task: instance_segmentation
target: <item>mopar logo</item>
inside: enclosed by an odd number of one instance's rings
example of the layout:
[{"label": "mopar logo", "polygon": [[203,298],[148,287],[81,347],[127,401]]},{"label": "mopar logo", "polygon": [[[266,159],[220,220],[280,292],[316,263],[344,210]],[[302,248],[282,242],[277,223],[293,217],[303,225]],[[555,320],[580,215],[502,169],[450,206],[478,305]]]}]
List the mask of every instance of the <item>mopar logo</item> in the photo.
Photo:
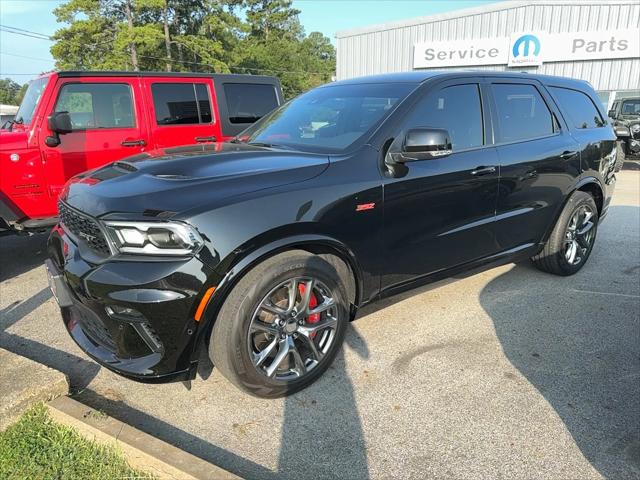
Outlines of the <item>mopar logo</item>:
[{"label": "mopar logo", "polygon": [[520,37],[514,42],[512,50],[513,57],[516,58],[522,53],[523,57],[528,57],[531,52],[531,47],[533,47],[532,55],[538,56],[541,48],[540,41],[537,36],[529,34]]}]

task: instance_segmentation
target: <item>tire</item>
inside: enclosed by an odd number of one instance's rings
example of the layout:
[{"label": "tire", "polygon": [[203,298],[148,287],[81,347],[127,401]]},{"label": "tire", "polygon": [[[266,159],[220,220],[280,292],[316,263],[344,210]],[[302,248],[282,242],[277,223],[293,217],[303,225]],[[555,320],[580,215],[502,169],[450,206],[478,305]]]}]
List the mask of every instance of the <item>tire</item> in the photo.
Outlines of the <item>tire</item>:
[{"label": "tire", "polygon": [[623,167],[625,160],[626,155],[625,154],[625,145],[624,141],[616,141],[616,148],[617,151],[616,156],[616,161],[614,169],[616,173],[620,171]]},{"label": "tire", "polygon": [[[347,289],[334,266],[321,258],[304,251],[296,250],[279,254],[266,260],[255,267],[240,280],[225,300],[213,328],[208,352],[212,362],[229,381],[242,390],[257,397],[276,398],[294,393],[308,386],[320,377],[332,363],[342,344],[349,315]],[[324,312],[314,316],[318,325],[336,320],[335,326],[302,336],[301,329],[311,326],[312,315],[296,320],[291,317],[296,311],[281,315],[261,308],[267,300],[270,309],[276,307],[281,314],[290,304],[289,287],[292,283],[295,294],[294,305],[302,310],[304,285],[311,285],[312,297],[332,298],[334,303]],[[289,340],[295,345],[278,365],[290,366],[289,370],[277,366],[275,371],[268,375],[267,369],[273,367],[281,351],[289,351]],[[258,336],[263,345],[274,344],[260,365],[254,364],[258,355],[269,349],[267,345],[263,350],[258,349]],[[272,300],[278,295],[283,295],[284,306]],[[309,342],[314,342],[316,356],[312,353]],[[284,319],[285,326],[278,326],[278,319]],[[264,326],[270,327],[268,333],[261,331]],[[309,308],[314,307],[313,301],[308,301]],[[300,329],[290,333],[289,328]],[[314,278],[314,283],[307,282]]]},{"label": "tire", "polygon": [[[587,261],[591,253],[596,238],[598,223],[598,211],[594,199],[588,192],[576,191],[569,198],[547,242],[541,252],[531,259],[534,265],[540,270],[557,275],[564,276],[572,275],[579,271]],[[574,260],[578,263],[573,263],[569,257],[572,242],[578,249]],[[591,212],[590,218],[581,225],[581,218],[586,218],[586,214],[582,217],[580,212]],[[576,229],[570,233],[573,220],[576,215],[578,224]],[[586,232],[584,236],[577,234],[587,227],[590,222],[591,226]],[[574,240],[570,240],[568,235],[573,235]],[[583,247],[586,241],[587,247]]]}]

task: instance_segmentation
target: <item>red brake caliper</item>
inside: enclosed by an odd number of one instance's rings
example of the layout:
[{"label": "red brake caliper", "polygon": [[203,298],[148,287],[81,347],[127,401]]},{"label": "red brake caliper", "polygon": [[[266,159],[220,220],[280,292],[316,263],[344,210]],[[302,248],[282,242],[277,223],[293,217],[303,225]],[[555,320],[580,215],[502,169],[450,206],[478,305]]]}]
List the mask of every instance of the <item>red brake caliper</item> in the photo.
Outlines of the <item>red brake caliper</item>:
[{"label": "red brake caliper", "polygon": [[[306,321],[311,324],[320,322],[320,313],[316,313],[309,316]],[[309,302],[309,308],[312,309],[318,306],[318,302],[316,296],[312,292]],[[304,297],[306,286],[302,282],[298,287],[300,295]],[[312,333],[310,338],[314,338],[316,335],[316,333]]]}]

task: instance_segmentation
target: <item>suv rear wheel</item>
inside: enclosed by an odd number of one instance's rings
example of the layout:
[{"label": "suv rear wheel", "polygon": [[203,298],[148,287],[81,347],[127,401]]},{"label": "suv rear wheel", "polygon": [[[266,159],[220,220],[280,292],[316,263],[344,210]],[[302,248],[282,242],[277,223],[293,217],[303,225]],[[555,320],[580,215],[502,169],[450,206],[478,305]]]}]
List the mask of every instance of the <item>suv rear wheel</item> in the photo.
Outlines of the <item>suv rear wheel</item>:
[{"label": "suv rear wheel", "polygon": [[304,251],[290,251],[275,256],[256,266],[239,281],[225,301],[213,329],[209,352],[212,361],[224,376],[238,387],[258,397],[273,398],[291,394],[307,386],[319,378],[332,362],[342,343],[349,316],[346,288],[335,268],[323,259]]},{"label": "suv rear wheel", "polygon": [[576,191],[569,198],[549,238],[542,251],[532,258],[534,265],[541,270],[558,275],[567,276],[578,272],[584,265],[588,259],[592,250],[596,236],[598,223],[598,211],[593,197],[588,193],[581,191]]}]

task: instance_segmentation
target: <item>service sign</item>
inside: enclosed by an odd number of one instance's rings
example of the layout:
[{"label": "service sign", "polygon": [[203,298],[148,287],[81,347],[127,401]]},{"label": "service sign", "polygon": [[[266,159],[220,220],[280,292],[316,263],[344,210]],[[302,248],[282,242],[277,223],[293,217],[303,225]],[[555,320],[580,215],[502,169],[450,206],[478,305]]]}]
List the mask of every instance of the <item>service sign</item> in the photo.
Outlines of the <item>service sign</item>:
[{"label": "service sign", "polygon": [[436,68],[458,66],[505,65],[512,67],[527,66],[538,66],[545,62],[552,62],[620,58],[640,58],[640,36],[637,30],[623,30],[580,32],[553,34],[536,31],[515,33],[508,37],[503,37],[453,41],[449,42],[428,42],[416,44],[414,50],[414,68]]}]

